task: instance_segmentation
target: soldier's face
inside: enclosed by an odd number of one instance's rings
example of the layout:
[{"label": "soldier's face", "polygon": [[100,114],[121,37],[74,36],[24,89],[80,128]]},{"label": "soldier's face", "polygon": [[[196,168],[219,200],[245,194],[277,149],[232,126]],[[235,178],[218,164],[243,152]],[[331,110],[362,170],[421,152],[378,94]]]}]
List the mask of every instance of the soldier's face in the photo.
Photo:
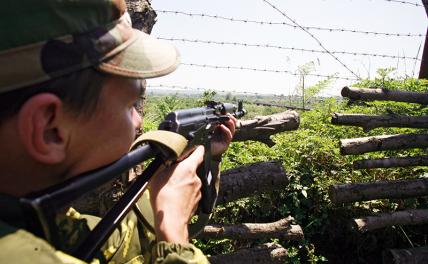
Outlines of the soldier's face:
[{"label": "soldier's face", "polygon": [[142,87],[140,80],[117,77],[109,77],[105,82],[95,111],[88,120],[77,119],[72,136],[73,138],[69,147],[71,157],[76,163],[69,172],[69,176],[73,176],[108,164],[116,160],[128,151],[135,137],[136,130],[141,126],[141,119],[134,106],[135,102],[139,100]]}]

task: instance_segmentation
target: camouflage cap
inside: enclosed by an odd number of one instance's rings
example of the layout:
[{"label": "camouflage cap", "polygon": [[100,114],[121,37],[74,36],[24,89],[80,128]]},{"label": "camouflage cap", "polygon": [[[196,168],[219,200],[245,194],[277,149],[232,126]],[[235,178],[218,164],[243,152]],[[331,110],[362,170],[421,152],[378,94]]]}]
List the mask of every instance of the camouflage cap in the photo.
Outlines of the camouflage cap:
[{"label": "camouflage cap", "polygon": [[132,28],[130,17],[126,12],[126,5],[124,0],[15,0],[6,0],[0,12],[0,84],[0,93],[10,91],[58,77],[90,66],[96,66],[101,71],[120,76],[138,78],[150,78],[165,75],[175,70],[179,63],[179,55],[175,47],[163,41],[154,38],[138,30]]}]

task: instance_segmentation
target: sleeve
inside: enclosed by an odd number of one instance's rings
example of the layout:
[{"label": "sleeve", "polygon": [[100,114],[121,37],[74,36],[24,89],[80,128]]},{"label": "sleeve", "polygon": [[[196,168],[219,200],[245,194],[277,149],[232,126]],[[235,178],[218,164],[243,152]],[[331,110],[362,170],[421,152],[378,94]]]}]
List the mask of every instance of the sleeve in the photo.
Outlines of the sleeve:
[{"label": "sleeve", "polygon": [[152,258],[151,263],[160,264],[180,263],[185,264],[202,264],[209,263],[208,260],[201,250],[190,244],[185,245],[165,242],[158,242],[153,246],[151,254]]}]

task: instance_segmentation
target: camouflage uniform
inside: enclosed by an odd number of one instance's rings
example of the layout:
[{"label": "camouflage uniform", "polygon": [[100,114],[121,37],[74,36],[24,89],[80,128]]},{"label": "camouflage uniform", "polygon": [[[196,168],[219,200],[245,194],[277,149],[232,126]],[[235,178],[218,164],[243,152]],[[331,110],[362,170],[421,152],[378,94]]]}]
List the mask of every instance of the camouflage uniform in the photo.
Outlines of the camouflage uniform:
[{"label": "camouflage uniform", "polygon": [[[179,55],[174,47],[133,28],[123,0],[46,0],[42,1],[28,0],[17,1],[7,0],[0,11],[0,66],[0,93],[4,93],[52,79],[89,67],[94,67],[103,72],[119,76],[144,79],[165,75],[175,70],[179,63]],[[100,220],[96,217],[81,215],[72,209],[65,214],[61,214],[56,218],[63,244],[55,248],[44,240],[26,231],[24,218],[18,199],[0,194],[0,263],[84,263],[66,253]],[[145,256],[146,262],[159,263],[208,263],[207,259],[200,250],[191,245],[184,245],[147,240],[147,236],[139,224],[135,215],[132,211],[116,229],[93,263],[142,263]]]},{"label": "camouflage uniform", "polygon": [[[44,240],[37,237],[25,230],[25,223],[18,199],[4,195],[0,195],[0,203],[2,210],[0,214],[0,263],[85,263],[65,253],[70,251],[77,243],[81,241],[99,221],[98,217],[80,214],[73,209],[69,209],[66,214],[59,214],[56,220],[61,240],[58,246],[61,250],[56,249]],[[135,214],[130,212],[112,234],[97,256],[91,263],[201,263],[208,263],[202,252],[191,244],[185,245],[163,242],[156,243],[138,222]]]}]

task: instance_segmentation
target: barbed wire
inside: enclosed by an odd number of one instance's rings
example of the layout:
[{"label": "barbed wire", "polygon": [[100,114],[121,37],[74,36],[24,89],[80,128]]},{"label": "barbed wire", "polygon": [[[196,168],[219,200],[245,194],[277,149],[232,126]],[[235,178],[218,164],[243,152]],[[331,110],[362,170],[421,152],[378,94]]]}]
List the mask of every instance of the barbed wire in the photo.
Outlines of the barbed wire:
[{"label": "barbed wire", "polygon": [[[282,22],[263,21],[259,21],[248,19],[243,19],[228,17],[221,16],[202,13],[190,13],[181,11],[163,10],[155,10],[156,12],[166,14],[185,15],[183,16],[197,17],[217,19],[232,22],[250,23],[262,25],[279,25],[291,27],[295,29],[299,29],[299,27],[290,23]],[[380,32],[360,30],[355,29],[337,28],[319,27],[305,26],[301,26],[308,30],[314,30],[334,32],[343,32],[363,34],[370,35],[396,37],[425,37],[427,34],[407,33],[396,33]]]},{"label": "barbed wire", "polygon": [[[258,72],[280,73],[283,73],[295,76],[300,76],[300,74],[298,73],[287,70],[280,70],[264,68],[254,68],[242,66],[235,66],[213,65],[208,64],[186,63],[181,63],[181,65],[185,66],[189,66],[207,68],[217,69],[238,70],[246,70]],[[353,81],[357,81],[361,79],[360,77],[356,78],[350,77],[346,77],[333,75],[313,74],[309,73],[304,75],[308,76],[337,79]]]},{"label": "barbed wire", "polygon": [[399,0],[384,0],[384,1],[397,3],[401,4],[412,5],[418,7],[422,7],[426,5],[422,4],[411,2]]},{"label": "barbed wire", "polygon": [[[251,43],[235,42],[221,41],[209,40],[191,39],[179,38],[165,37],[157,36],[158,40],[159,39],[170,41],[178,41],[192,43],[212,44],[219,45],[243,46],[245,47],[272,48],[284,50],[300,51],[305,52],[326,54],[327,52],[323,50],[305,49],[301,48],[289,47],[282,46],[269,44],[259,44]],[[334,54],[338,54],[358,56],[364,56],[377,57],[397,59],[406,59],[420,61],[422,60],[416,57],[401,56],[384,54],[366,53],[362,52],[342,51],[329,51]]]},{"label": "barbed wire", "polygon": [[351,73],[351,74],[355,76],[359,79],[361,79],[360,77],[336,56],[329,51],[316,36],[303,27],[295,20],[288,16],[285,12],[281,10],[270,2],[271,1],[265,0],[261,0],[270,6],[275,10],[285,17],[287,19],[297,26],[305,32],[318,43],[319,46],[324,50],[335,60]]}]

